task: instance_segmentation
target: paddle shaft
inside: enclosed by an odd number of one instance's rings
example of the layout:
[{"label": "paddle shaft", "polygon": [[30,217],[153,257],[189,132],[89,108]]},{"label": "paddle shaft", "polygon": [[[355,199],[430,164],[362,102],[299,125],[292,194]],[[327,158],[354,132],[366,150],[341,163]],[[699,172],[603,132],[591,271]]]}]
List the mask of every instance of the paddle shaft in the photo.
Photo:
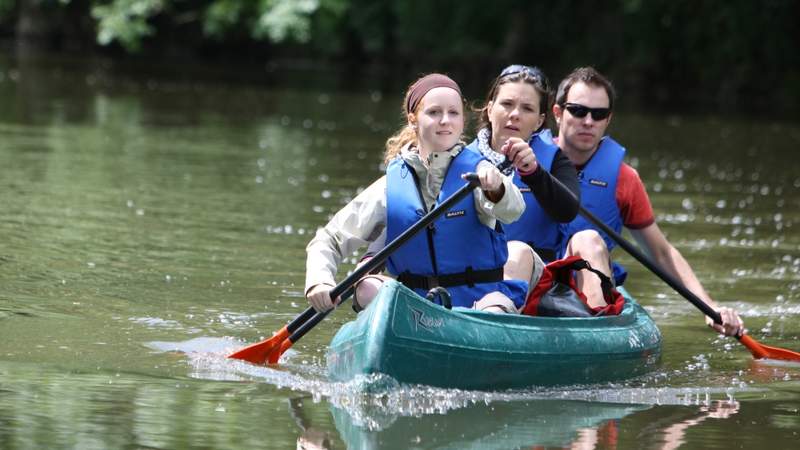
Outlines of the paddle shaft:
[{"label": "paddle shaft", "polygon": [[[621,247],[690,302],[701,311],[708,316],[716,323],[721,325],[722,321],[721,317],[717,311],[712,308],[705,302],[689,290],[676,278],[659,267],[655,262],[636,247],[579,203],[579,210],[580,214],[590,221],[610,237]],[[559,186],[571,194],[575,201],[579,202],[577,198],[562,182],[551,175],[551,179],[555,181]]]},{"label": "paddle shaft", "polygon": [[[472,192],[480,183],[476,174],[467,174],[468,183],[461,188],[425,215],[422,219],[406,230],[365,263],[359,267],[346,278],[330,291],[330,298],[335,300],[344,290],[354,284],[364,276],[385,262],[396,249],[403,245],[422,229],[429,226],[446,211]],[[312,312],[313,316],[300,325],[288,338],[290,345],[296,342],[328,315],[333,309],[313,314],[313,308],[309,308]],[[505,160],[496,167],[501,171],[510,166],[511,161]],[[308,310],[302,314],[307,315]],[[338,306],[341,302],[334,304]]]},{"label": "paddle shaft", "polygon": [[[316,312],[313,307],[309,307],[305,310],[288,324],[286,327],[290,335],[294,333],[299,328],[316,314]],[[354,293],[354,289],[347,289],[341,296],[342,302],[346,300]],[[331,298],[335,298],[332,294]],[[330,292],[333,294],[333,291]]]},{"label": "paddle shaft", "polygon": [[580,213],[599,227],[631,255],[670,286],[718,324],[722,325],[722,320],[718,312],[712,308],[705,302],[689,290],[678,280],[673,276],[662,269],[646,255],[603,222],[582,206],[579,209]]}]

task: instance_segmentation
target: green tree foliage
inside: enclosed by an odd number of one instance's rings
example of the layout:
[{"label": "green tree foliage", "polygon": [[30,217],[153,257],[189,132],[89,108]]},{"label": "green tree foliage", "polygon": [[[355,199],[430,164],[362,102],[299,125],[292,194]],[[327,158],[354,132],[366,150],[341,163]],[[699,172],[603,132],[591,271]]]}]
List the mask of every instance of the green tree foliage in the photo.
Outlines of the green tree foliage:
[{"label": "green tree foliage", "polygon": [[309,42],[311,35],[311,17],[323,9],[334,11],[340,10],[344,0],[224,0],[202,1],[180,0],[120,0],[104,1],[96,0],[92,9],[92,15],[98,22],[98,42],[103,45],[116,41],[132,52],[140,48],[142,39],[157,32],[150,23],[156,15],[172,15],[173,21],[190,19],[199,17],[205,37],[223,41],[229,31],[244,26],[252,39],[279,43],[291,40],[301,43]]},{"label": "green tree foliage", "polygon": [[340,14],[347,4],[347,0],[217,0],[208,3],[203,12],[203,30],[206,35],[218,39],[224,38],[226,33],[235,28],[244,25],[253,39],[260,40],[267,40],[278,43],[290,40],[306,44],[311,38],[312,17],[319,14],[330,13]]},{"label": "green tree foliage", "polygon": [[[200,21],[204,38],[223,41],[232,30],[246,29],[250,38],[256,41],[267,41],[277,43],[289,41],[305,43],[311,40],[312,26],[312,17],[316,15],[339,16],[348,4],[347,0],[90,0],[88,12],[96,22],[96,39],[99,44],[105,46],[116,42],[131,53],[141,50],[144,40],[149,37],[157,38],[161,31],[156,23],[166,27],[183,25],[188,22]],[[10,16],[23,2],[41,7],[59,4],[63,6],[81,2],[77,0],[0,0],[0,19]]]},{"label": "green tree foliage", "polygon": [[148,19],[164,10],[166,0],[114,0],[108,3],[96,3],[91,10],[91,14],[98,22],[97,41],[102,45],[107,45],[116,41],[130,51],[136,51],[140,49],[142,38],[154,34],[154,28],[148,23]]},{"label": "green tree foliage", "polygon": [[[38,25],[47,32],[63,33],[70,21],[82,24],[71,28],[87,33],[85,23],[94,24],[93,37],[101,45],[119,44],[125,51],[158,55],[160,49],[202,55],[204,50],[248,49],[266,57],[326,58],[359,62],[376,62],[411,72],[421,70],[460,68],[483,80],[500,65],[514,61],[542,66],[555,79],[578,65],[594,65],[611,76],[626,92],[642,92],[641,100],[710,99],[720,105],[731,104],[743,96],[756,99],[766,108],[774,100],[796,97],[800,87],[800,27],[796,26],[800,3],[795,0],[730,0],[725,2],[708,0],[492,0],[0,0],[0,33],[13,36],[16,23]],[[58,14],[59,7],[70,13]]]},{"label": "green tree foliage", "polygon": [[9,15],[14,8],[16,1],[14,0],[0,0],[0,19],[1,19]]}]

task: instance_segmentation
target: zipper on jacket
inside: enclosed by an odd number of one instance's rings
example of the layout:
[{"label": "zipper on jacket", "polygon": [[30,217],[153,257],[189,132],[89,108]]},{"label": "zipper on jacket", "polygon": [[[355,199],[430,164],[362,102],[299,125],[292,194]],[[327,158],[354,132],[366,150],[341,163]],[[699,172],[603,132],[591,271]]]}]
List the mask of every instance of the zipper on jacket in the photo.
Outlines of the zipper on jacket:
[{"label": "zipper on jacket", "polygon": [[[432,222],[426,229],[426,233],[431,261],[433,271],[435,276],[438,276],[438,267],[436,257],[436,253],[433,239],[435,230],[435,222]],[[419,179],[415,171],[409,165],[409,170],[413,177],[416,188],[424,213],[427,214],[428,210],[424,197],[422,194]]]}]

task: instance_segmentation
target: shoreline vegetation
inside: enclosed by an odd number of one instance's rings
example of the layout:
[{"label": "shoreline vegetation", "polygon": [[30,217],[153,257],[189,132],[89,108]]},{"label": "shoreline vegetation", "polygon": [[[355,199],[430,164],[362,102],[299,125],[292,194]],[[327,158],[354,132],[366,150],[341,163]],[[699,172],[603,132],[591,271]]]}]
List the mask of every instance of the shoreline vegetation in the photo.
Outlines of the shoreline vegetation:
[{"label": "shoreline vegetation", "polygon": [[800,3],[788,0],[714,2],[618,0],[600,3],[582,0],[534,3],[506,0],[492,2],[443,0],[438,2],[346,0],[201,0],[190,2],[178,0],[0,0],[0,50],[15,59],[34,58],[39,54],[87,58],[113,68],[187,66],[186,75],[271,84],[285,72],[317,72],[322,82],[343,90],[370,88],[384,92],[404,90],[406,81],[424,72],[444,71],[458,78],[472,99],[480,97],[486,81],[509,62],[542,66],[553,84],[576,65],[594,65],[615,80],[624,107],[655,112],[683,112],[700,111],[727,114],[745,110],[775,117],[797,116],[800,111],[800,52],[796,48],[800,33],[794,19],[800,15]]}]

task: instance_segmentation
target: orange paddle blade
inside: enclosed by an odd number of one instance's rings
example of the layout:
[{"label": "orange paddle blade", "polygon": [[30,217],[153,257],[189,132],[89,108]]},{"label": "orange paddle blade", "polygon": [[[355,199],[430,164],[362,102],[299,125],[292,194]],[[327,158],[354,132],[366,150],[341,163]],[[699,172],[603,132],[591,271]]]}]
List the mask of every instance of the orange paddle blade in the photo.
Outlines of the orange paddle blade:
[{"label": "orange paddle blade", "polygon": [[[289,333],[287,326],[285,326],[271,337],[271,338],[249,346],[229,355],[228,357],[247,361],[254,364],[264,364],[271,361],[272,357],[271,355],[281,348],[282,343],[287,340]],[[274,358],[276,363],[280,353]]]},{"label": "orange paddle blade", "polygon": [[759,343],[748,335],[744,335],[738,338],[741,343],[748,348],[755,359],[772,359],[790,361],[800,362],[800,353],[785,349],[763,345]]},{"label": "orange paddle blade", "polygon": [[285,351],[293,345],[292,339],[285,339],[280,345],[277,349],[269,354],[269,364],[277,364],[280,357]]}]

